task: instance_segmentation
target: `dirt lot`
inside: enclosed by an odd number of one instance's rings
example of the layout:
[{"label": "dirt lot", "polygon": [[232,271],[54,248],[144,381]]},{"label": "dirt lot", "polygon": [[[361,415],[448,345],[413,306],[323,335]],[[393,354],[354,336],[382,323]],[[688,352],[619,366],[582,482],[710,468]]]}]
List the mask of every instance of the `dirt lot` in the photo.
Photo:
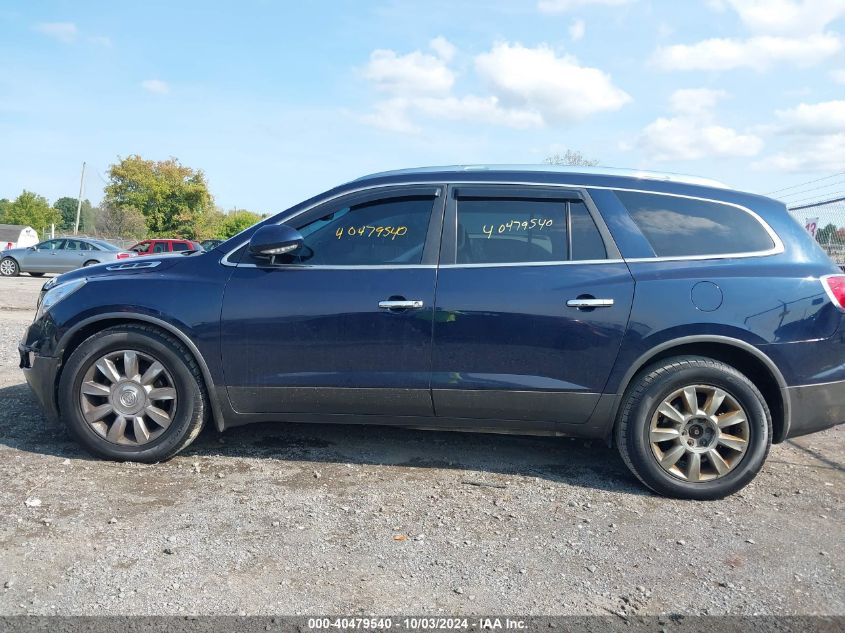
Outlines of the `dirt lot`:
[{"label": "dirt lot", "polygon": [[221,436],[208,429],[186,453],[159,465],[116,464],[92,459],[41,416],[17,366],[16,346],[29,320],[42,279],[0,279],[0,593],[0,614],[230,614],[399,613],[452,614],[488,613],[539,614],[845,614],[845,427],[775,446],[762,473],[744,492],[724,501],[705,503],[671,501],[649,494],[628,473],[615,452],[599,444],[573,440],[406,431],[380,428],[271,424],[235,429]]}]

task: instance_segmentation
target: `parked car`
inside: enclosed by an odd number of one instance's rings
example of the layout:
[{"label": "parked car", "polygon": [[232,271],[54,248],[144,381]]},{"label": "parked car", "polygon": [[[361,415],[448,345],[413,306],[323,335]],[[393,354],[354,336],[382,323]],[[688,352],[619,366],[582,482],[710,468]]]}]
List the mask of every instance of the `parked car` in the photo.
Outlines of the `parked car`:
[{"label": "parked car", "polygon": [[205,251],[209,251],[215,248],[224,242],[226,240],[218,239],[209,239],[207,240],[200,241],[200,245]]},{"label": "parked car", "polygon": [[616,445],[629,468],[645,485],[662,494],[693,499],[714,499],[738,491],[757,475],[772,444],[845,422],[845,276],[777,201],[695,178],[543,166],[539,168],[439,168],[381,173],[337,187],[245,230],[217,249],[224,256],[149,257],[66,274],[46,283],[36,316],[20,347],[21,367],[48,417],[61,418],[86,449],[106,458],[157,463],[190,445],[207,419],[222,429],[258,421],[335,422],[596,438]]},{"label": "parked car", "polygon": [[140,242],[129,248],[138,255],[149,255],[173,252],[180,252],[197,251],[202,249],[198,243],[189,240],[175,239],[153,239]]},{"label": "parked car", "polygon": [[18,248],[0,251],[0,276],[16,276],[22,271],[34,276],[42,276],[46,273],[60,273],[104,262],[111,262],[132,257],[134,253],[123,250],[105,241],[86,238],[57,238],[44,241],[26,248]]}]

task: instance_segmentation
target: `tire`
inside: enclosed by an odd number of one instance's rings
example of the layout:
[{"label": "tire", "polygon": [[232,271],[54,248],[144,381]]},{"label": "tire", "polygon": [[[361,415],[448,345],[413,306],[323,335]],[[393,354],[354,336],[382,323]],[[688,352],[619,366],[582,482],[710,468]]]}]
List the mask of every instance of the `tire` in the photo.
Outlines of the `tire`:
[{"label": "tire", "polygon": [[83,265],[83,267],[87,267],[93,265],[101,263],[95,260],[88,260],[90,261],[86,261]]},{"label": "tire", "polygon": [[4,257],[0,262],[0,275],[8,277],[14,277],[20,275],[20,269],[16,260],[11,257]]},{"label": "tire", "polygon": [[28,272],[29,276],[34,277],[39,277],[37,278],[43,277],[45,273],[41,272]]},{"label": "tire", "polygon": [[[761,469],[771,447],[772,423],[768,406],[759,390],[745,375],[723,362],[699,356],[682,356],[663,360],[644,369],[634,378],[624,394],[615,430],[616,445],[627,466],[640,481],[657,493],[671,497],[698,500],[720,499],[737,492],[749,483]],[[701,415],[690,413],[694,409]]]},{"label": "tire", "polygon": [[[192,355],[178,339],[154,327],[130,324],[111,327],[88,338],[70,355],[60,376],[58,392],[58,403],[62,418],[72,435],[91,453],[107,459],[149,463],[167,460],[189,445],[202,430],[208,408],[208,398],[198,364]],[[133,406],[144,406],[142,402],[152,403],[150,389],[159,392],[170,391],[173,395],[153,404],[159,407],[155,416],[151,418],[147,406],[136,412],[116,409],[125,405],[122,398],[131,391]],[[105,385],[118,384],[124,388],[120,395],[113,387],[111,396],[82,394],[83,381],[89,391],[94,381]],[[117,381],[108,378],[96,366],[111,355],[116,357],[111,367],[127,376]],[[86,420],[86,415],[96,417],[96,408],[106,404],[113,409],[100,420]],[[143,380],[154,361],[162,366],[154,382]],[[127,358],[123,352],[135,353],[135,365],[119,360]],[[170,420],[166,427],[158,425],[163,413]],[[127,421],[122,426],[117,417],[122,417]],[[99,394],[103,386],[93,385]],[[139,415],[143,426],[136,426]],[[137,377],[134,381],[127,378],[130,374]]]}]

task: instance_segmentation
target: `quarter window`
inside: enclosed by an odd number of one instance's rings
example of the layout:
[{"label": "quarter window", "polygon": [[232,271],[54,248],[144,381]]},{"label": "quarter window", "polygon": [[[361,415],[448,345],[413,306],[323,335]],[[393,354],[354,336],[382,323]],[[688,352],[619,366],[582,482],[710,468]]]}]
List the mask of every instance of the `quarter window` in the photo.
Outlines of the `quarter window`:
[{"label": "quarter window", "polygon": [[534,263],[576,260],[606,259],[604,243],[596,225],[583,202],[572,200],[520,198],[482,198],[462,197],[457,200],[457,225],[456,264]]},{"label": "quarter window", "polygon": [[295,255],[290,258],[291,263],[314,265],[412,265],[421,263],[433,205],[435,197],[426,195],[381,199],[345,207],[299,226],[294,225],[304,237],[304,244]]},{"label": "quarter window", "polygon": [[725,255],[766,251],[774,247],[773,239],[756,218],[739,208],[716,202],[639,192],[617,191],[616,195],[627,209],[633,220],[650,243],[656,255],[662,257]]}]

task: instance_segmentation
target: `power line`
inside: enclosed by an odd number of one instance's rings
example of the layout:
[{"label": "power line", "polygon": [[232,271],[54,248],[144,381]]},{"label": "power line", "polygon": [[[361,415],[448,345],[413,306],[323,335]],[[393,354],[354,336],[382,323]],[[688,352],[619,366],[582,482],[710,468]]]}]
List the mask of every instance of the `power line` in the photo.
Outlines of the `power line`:
[{"label": "power line", "polygon": [[845,196],[845,191],[840,191],[836,192],[831,192],[820,197],[816,195],[801,199],[790,201],[787,206],[791,208],[791,205],[801,204],[803,203],[812,204],[816,203],[820,205],[830,201],[829,198],[835,198],[841,196]]},{"label": "power line", "polygon": [[845,175],[845,172],[840,172],[828,176],[805,182],[801,183],[788,187],[783,188],[768,192],[764,195],[770,195],[784,191],[786,191],[825,180],[838,176]]},{"label": "power line", "polygon": [[845,183],[845,180],[839,180],[831,183],[812,188],[805,189],[786,194],[780,198],[784,199],[795,196],[799,196],[813,191],[817,191],[839,186]]},{"label": "power line", "polygon": [[813,203],[799,206],[795,207],[788,207],[788,211],[795,211],[807,209],[834,203],[841,202],[845,201],[845,197],[821,201],[817,203]]}]

